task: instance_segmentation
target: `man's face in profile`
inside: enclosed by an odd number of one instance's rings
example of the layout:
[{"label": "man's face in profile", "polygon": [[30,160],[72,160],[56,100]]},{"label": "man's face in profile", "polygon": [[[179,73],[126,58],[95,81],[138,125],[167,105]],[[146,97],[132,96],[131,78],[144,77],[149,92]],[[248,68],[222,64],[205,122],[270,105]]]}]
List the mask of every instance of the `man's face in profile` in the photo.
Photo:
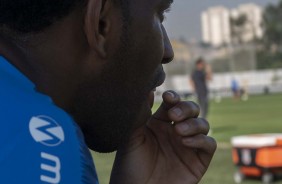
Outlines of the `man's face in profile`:
[{"label": "man's face in profile", "polygon": [[[116,30],[122,34],[114,36],[121,38],[117,44],[118,48],[113,51],[115,53],[108,60],[99,76],[91,76],[84,80],[77,94],[75,109],[73,113],[75,120],[81,125],[85,135],[91,135],[91,140],[86,140],[90,148],[100,152],[110,152],[115,150],[128,138],[133,127],[136,126],[137,117],[142,113],[142,121],[146,121],[150,117],[151,113],[148,98],[152,90],[164,82],[165,75],[162,67],[162,63],[167,63],[171,61],[173,57],[172,49],[163,26],[162,25],[164,11],[170,6],[171,0],[129,0],[128,14],[131,16],[124,18],[128,21],[120,22],[123,25],[122,30]],[[116,26],[111,29],[121,29]]]}]

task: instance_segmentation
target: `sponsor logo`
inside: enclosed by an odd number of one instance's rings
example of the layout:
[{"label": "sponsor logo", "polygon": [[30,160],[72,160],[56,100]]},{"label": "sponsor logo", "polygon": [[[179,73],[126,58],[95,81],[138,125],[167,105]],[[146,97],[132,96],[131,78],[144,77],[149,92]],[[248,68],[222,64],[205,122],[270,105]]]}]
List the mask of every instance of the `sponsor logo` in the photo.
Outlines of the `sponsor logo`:
[{"label": "sponsor logo", "polygon": [[64,132],[61,126],[53,119],[47,116],[45,116],[41,115],[41,116],[32,117],[29,123],[29,130],[32,136],[35,141],[40,143],[46,146],[57,146],[63,142],[65,138],[64,136]]},{"label": "sponsor logo", "polygon": [[41,170],[44,171],[44,174],[41,175],[40,178],[41,181],[52,184],[57,184],[60,182],[61,178],[60,172],[61,168],[61,166],[60,159],[57,157],[53,155],[43,152],[41,152],[41,158],[45,160],[44,161],[41,165]]},{"label": "sponsor logo", "polygon": [[252,161],[251,151],[248,149],[243,149],[242,152],[242,160],[243,164],[248,165],[250,165]]}]

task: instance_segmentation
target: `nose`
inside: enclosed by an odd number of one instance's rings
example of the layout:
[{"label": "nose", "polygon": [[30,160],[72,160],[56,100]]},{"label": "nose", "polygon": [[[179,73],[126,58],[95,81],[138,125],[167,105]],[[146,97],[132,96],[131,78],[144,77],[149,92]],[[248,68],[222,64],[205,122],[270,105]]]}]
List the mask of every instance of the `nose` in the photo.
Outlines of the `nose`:
[{"label": "nose", "polygon": [[162,64],[166,64],[171,62],[173,60],[174,56],[174,52],[171,44],[166,31],[164,27],[162,26],[163,35],[164,43],[164,54],[162,62]]}]

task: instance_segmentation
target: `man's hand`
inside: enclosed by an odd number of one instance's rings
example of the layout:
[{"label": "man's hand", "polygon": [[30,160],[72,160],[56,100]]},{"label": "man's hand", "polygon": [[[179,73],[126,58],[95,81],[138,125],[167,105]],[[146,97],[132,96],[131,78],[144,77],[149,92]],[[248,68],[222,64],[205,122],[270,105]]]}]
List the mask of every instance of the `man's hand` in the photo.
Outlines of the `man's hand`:
[{"label": "man's hand", "polygon": [[158,110],[151,118],[145,126],[136,130],[127,146],[118,150],[111,178],[111,184],[194,184],[198,183],[206,171],[213,155],[216,149],[216,145],[215,140],[207,136],[209,129],[208,121],[198,118],[199,108],[194,102],[181,102],[179,96],[174,92],[170,91],[163,94],[164,101]]}]

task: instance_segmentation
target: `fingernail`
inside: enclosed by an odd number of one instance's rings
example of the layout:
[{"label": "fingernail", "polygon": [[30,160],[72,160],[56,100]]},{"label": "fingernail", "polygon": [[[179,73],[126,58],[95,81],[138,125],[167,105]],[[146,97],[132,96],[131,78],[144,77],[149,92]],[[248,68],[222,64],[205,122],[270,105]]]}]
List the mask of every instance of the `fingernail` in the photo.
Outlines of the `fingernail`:
[{"label": "fingernail", "polygon": [[168,94],[173,98],[175,98],[175,94],[169,91],[166,93]]},{"label": "fingernail", "polygon": [[178,117],[182,115],[182,110],[179,108],[175,108],[171,110],[173,111],[172,112]]}]

